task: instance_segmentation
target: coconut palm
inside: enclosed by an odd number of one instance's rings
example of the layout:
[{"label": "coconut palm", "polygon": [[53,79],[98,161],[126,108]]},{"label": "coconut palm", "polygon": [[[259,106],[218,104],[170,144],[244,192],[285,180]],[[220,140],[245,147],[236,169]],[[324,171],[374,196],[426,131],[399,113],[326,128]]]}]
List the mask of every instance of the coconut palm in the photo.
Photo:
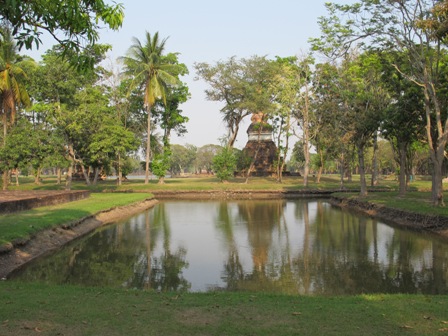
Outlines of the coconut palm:
[{"label": "coconut palm", "polygon": [[0,99],[1,103],[0,108],[0,112],[3,118],[2,120],[4,129],[4,142],[6,138],[8,123],[8,117],[9,119],[9,125],[14,124],[16,112],[18,105],[29,106],[30,104],[30,99],[24,85],[24,80],[26,79],[26,75],[19,62],[17,62],[17,49],[10,30],[7,28],[2,28],[1,32],[0,47]]},{"label": "coconut palm", "polygon": [[147,133],[146,156],[146,163],[145,184],[149,183],[149,167],[151,147],[150,139],[151,127],[151,110],[157,100],[161,98],[166,106],[166,93],[169,85],[175,85],[179,82],[178,77],[182,70],[179,64],[173,63],[171,59],[163,54],[167,38],[161,40],[157,31],[152,37],[150,33],[146,32],[146,40],[143,45],[138,39],[134,37],[132,46],[128,49],[127,56],[121,58],[124,64],[125,74],[130,75],[133,79],[133,83],[132,88],[140,87],[144,92],[144,106],[147,112]]},{"label": "coconut palm", "polygon": [[[26,75],[24,71],[20,66],[20,62],[18,62],[18,56],[16,46],[11,31],[8,27],[1,27],[0,30],[0,115],[2,115],[3,131],[3,144],[5,144],[7,135],[8,127],[14,123],[17,109],[18,106],[30,106],[30,99],[24,85]],[[3,189],[7,189],[7,182],[8,174],[5,170],[3,173]]]}]

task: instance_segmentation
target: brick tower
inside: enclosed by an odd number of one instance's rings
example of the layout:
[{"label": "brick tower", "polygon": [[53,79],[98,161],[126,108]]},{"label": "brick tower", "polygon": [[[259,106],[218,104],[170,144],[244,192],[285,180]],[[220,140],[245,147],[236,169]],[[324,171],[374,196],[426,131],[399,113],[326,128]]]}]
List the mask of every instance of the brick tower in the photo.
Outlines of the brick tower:
[{"label": "brick tower", "polygon": [[277,148],[272,139],[272,126],[264,121],[262,112],[257,114],[253,114],[251,118],[251,125],[247,128],[248,140],[243,152],[246,157],[252,159],[249,161],[255,160],[253,168],[251,172],[251,176],[269,176],[275,174],[275,170],[273,164],[277,157]]}]

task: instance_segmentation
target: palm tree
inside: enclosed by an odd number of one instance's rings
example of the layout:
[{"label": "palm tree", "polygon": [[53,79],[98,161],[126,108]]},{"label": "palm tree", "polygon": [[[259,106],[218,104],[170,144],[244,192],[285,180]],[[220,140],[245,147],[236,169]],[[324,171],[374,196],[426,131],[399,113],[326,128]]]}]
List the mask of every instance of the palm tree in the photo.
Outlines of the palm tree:
[{"label": "palm tree", "polygon": [[[8,126],[14,124],[18,105],[27,106],[31,105],[29,96],[25,88],[24,83],[26,76],[25,71],[19,66],[17,50],[10,28],[4,26],[0,28],[0,115],[2,115],[3,131],[3,145],[5,145],[7,136]],[[5,168],[3,175],[3,189],[7,189],[8,179],[8,173]]]},{"label": "palm tree", "polygon": [[146,155],[146,161],[145,184],[149,183],[149,168],[151,145],[150,141],[151,125],[151,110],[157,99],[162,99],[166,106],[166,93],[169,85],[175,85],[179,83],[178,74],[182,71],[180,65],[172,63],[169,58],[163,55],[167,38],[160,41],[158,31],[152,37],[150,33],[146,32],[146,40],[144,44],[134,37],[132,46],[128,49],[127,56],[121,58],[125,67],[124,73],[131,76],[133,80],[132,88],[140,87],[144,92],[144,106],[147,112],[147,132]]},{"label": "palm tree", "polygon": [[4,141],[6,140],[8,121],[8,116],[10,120],[9,124],[12,125],[15,120],[17,105],[30,106],[30,99],[23,83],[27,76],[17,61],[17,51],[16,46],[9,28],[3,27],[0,32],[1,35],[0,40],[0,99],[1,103],[0,108],[0,112],[4,118],[2,119],[4,130]]}]

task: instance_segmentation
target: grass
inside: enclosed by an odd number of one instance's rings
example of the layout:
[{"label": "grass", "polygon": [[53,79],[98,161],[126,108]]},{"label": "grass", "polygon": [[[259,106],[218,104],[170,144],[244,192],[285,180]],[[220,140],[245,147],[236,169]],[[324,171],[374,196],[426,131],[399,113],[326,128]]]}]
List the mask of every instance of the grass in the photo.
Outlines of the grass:
[{"label": "grass", "polygon": [[[177,294],[107,288],[96,288],[73,286],[60,286],[12,281],[3,281],[0,285],[0,335],[123,335],[127,334],[144,335],[360,335],[440,335],[448,333],[448,296],[396,295],[385,295],[381,294],[340,297],[301,296],[264,293],[227,293],[221,292]],[[39,230],[92,214],[101,210],[142,200],[149,196],[145,192],[160,190],[298,190],[303,188],[301,178],[285,178],[281,185],[269,178],[252,178],[247,185],[243,179],[235,179],[225,185],[212,177],[207,178],[168,179],[166,185],[159,185],[154,180],[147,186],[140,180],[130,181],[119,187],[111,180],[87,188],[82,182],[74,182],[73,189],[88,189],[92,191],[135,191],[135,193],[110,193],[92,194],[90,199],[0,217],[0,244],[21,235],[28,236]],[[420,179],[412,183],[411,190],[405,198],[398,198],[396,180],[382,180],[380,188],[390,191],[378,193],[371,192],[364,200],[402,209],[448,216],[447,208],[434,208],[430,203],[430,182]],[[319,185],[311,179],[309,189],[335,190],[339,188],[338,176],[325,176]],[[59,189],[52,179],[45,179],[43,185],[37,186],[24,179],[19,189]],[[357,189],[359,181],[344,185],[350,189]],[[342,193],[342,197],[359,197],[353,193]]]},{"label": "grass", "polygon": [[53,286],[33,283],[7,282],[0,283],[0,335],[28,335],[33,334],[54,335],[323,335],[442,335],[448,331],[448,296],[394,295],[366,295],[346,297],[309,297],[260,293],[225,293],[221,292],[178,294],[156,293],[152,291],[129,291],[122,289],[100,288],[86,288],[74,286]]},{"label": "grass", "polygon": [[[284,177],[282,183],[278,183],[275,178],[269,177],[256,177],[250,178],[247,184],[245,178],[238,177],[231,179],[229,183],[221,183],[218,178],[211,176],[180,178],[171,178],[165,179],[165,184],[159,184],[156,179],[150,180],[148,184],[144,184],[142,179],[130,179],[119,186],[116,184],[115,180],[109,180],[101,181],[96,185],[87,186],[83,181],[76,181],[72,183],[72,190],[89,190],[93,192],[124,191],[141,191],[148,192],[160,190],[300,190],[304,189],[323,190],[338,190],[340,186],[339,176],[335,175],[322,176],[320,183],[316,183],[315,178],[310,176],[308,188],[303,187],[303,177]],[[61,189],[62,185],[57,185],[55,177],[51,176],[44,178],[41,185],[35,185],[32,178],[25,177],[21,177],[19,186],[10,185],[9,190],[50,190]],[[352,182],[345,182],[344,185],[347,189],[359,189],[359,179],[355,175]],[[397,182],[393,180],[383,180],[380,188],[396,188]]]},{"label": "grass", "polygon": [[377,193],[371,192],[366,196],[360,199],[357,193],[335,193],[334,195],[339,197],[354,198],[396,209],[430,215],[448,216],[448,209],[445,207],[434,207],[430,201],[430,193],[428,192],[411,191],[407,193],[405,197],[399,197],[398,192],[393,191],[391,192],[385,192]]},{"label": "grass", "polygon": [[87,199],[57,205],[42,207],[13,214],[0,215],[0,246],[18,239],[27,239],[36,232],[71,222],[96,213],[105,210],[115,207],[122,206],[141,201],[151,196],[150,194],[138,193],[101,193],[93,194]]}]

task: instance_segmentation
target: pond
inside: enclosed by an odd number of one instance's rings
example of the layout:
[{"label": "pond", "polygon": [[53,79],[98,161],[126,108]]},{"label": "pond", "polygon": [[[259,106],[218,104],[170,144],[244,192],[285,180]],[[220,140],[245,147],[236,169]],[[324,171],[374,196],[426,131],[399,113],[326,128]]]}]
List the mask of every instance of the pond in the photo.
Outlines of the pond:
[{"label": "pond", "polygon": [[78,284],[92,286],[108,286],[165,291],[194,292],[217,291],[255,291],[292,293],[306,295],[347,295],[365,293],[405,293],[448,294],[448,241],[430,235],[401,230],[373,219],[333,207],[325,199],[298,200],[194,201],[164,201],[145,212],[124,221],[103,228],[65,247],[57,253],[38,260],[15,274],[13,278],[29,281],[42,281],[55,284]]}]

